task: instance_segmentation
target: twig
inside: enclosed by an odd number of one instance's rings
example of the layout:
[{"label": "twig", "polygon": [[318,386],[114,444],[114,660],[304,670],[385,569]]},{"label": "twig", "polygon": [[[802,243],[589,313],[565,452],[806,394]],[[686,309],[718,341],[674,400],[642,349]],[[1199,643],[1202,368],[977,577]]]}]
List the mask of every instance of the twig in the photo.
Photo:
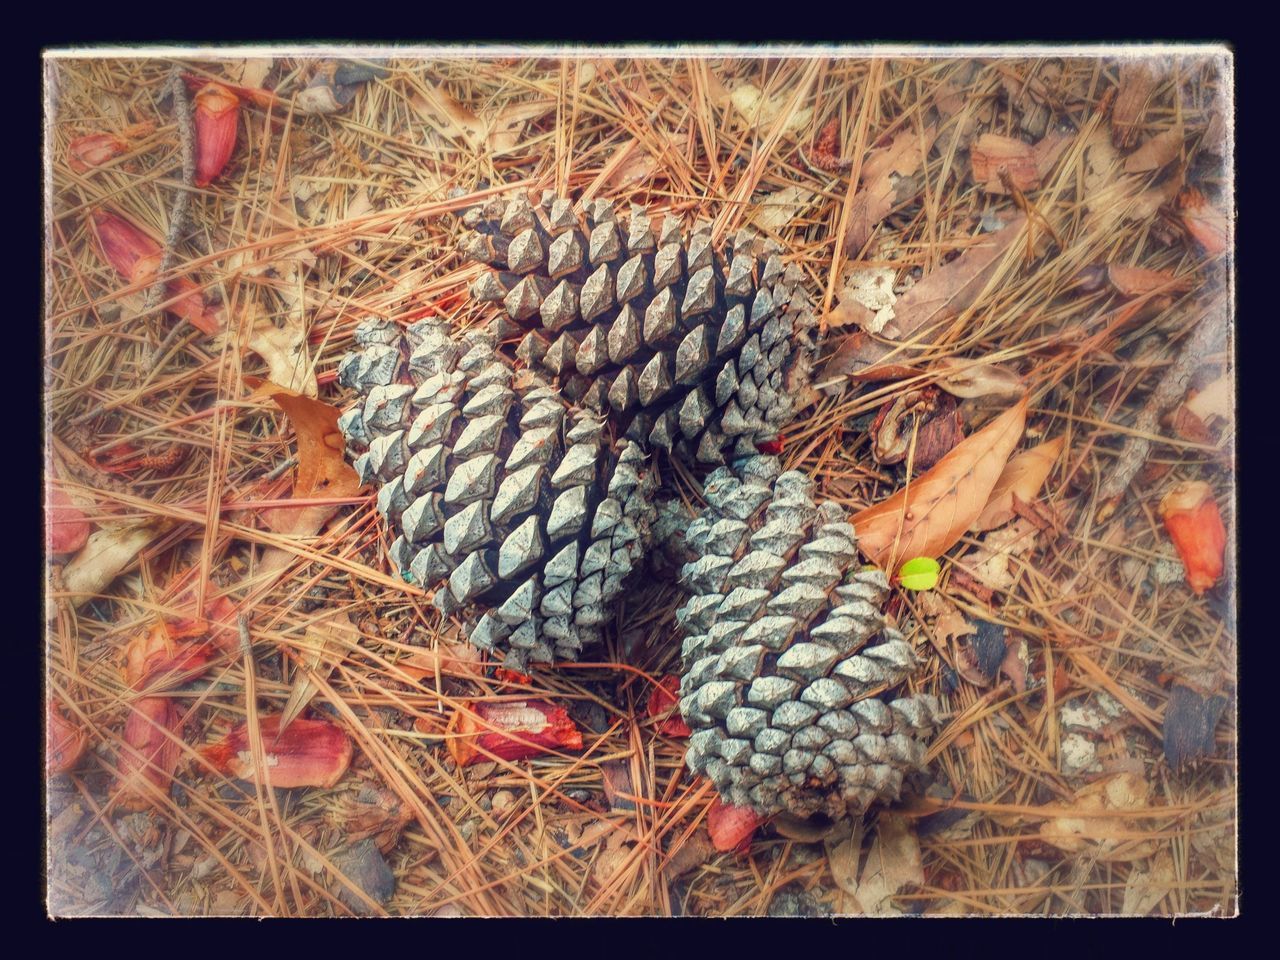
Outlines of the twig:
[{"label": "twig", "polygon": [[1180,351],[1175,361],[1155,388],[1137,416],[1134,426],[1134,434],[1129,436],[1122,447],[1114,467],[1104,481],[1100,494],[1102,501],[1097,517],[1098,522],[1105,522],[1114,512],[1133,478],[1146,462],[1152,445],[1151,439],[1136,434],[1155,434],[1161,414],[1185,395],[1192,375],[1217,348],[1217,343],[1225,334],[1225,325],[1207,317],[1202,317]]},{"label": "twig", "polygon": [[[165,277],[174,265],[178,239],[185,226],[191,191],[194,187],[195,169],[195,146],[194,119],[180,69],[176,65],[170,73],[169,84],[175,120],[178,128],[182,159],[182,186],[176,194],[171,208],[169,226],[164,242],[161,261],[156,276],[156,280],[146,294],[146,309],[151,312],[163,299],[166,284]],[[164,354],[163,345],[152,356],[153,367]]]}]

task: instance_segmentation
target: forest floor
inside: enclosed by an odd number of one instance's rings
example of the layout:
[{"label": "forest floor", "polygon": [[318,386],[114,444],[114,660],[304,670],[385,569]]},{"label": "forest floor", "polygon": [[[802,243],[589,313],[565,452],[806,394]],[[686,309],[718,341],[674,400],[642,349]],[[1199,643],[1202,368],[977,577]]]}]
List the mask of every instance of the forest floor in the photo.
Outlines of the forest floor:
[{"label": "forest floor", "polygon": [[[48,564],[48,909],[52,915],[432,915],[1233,914],[1237,911],[1231,63],[1220,51],[1192,49],[1134,60],[1069,56],[776,58],[606,56],[348,60],[59,56],[47,60],[46,465],[55,553]],[[316,432],[282,410],[345,408],[353,397],[334,378],[361,319],[443,317],[461,328],[493,314],[466,294],[478,271],[455,253],[462,210],[517,190],[609,199],[712,220],[720,238],[745,225],[779,241],[817,291],[827,351],[809,407],[787,432],[782,461],[813,476],[817,492],[854,512],[900,491],[1025,394],[1029,404],[1003,499],[948,542],[933,590],[895,589],[889,613],[925,662],[910,688],[939,696],[946,718],[899,802],[826,837],[766,822],[738,849],[720,850],[707,827],[715,790],[683,768],[684,740],[649,697],[681,665],[675,582],[644,583],[626,597],[601,650],[525,677],[494,670],[429,603],[430,591],[397,577],[370,493],[314,484]],[[583,749],[458,765],[458,712],[533,697],[568,709]],[[252,778],[261,725],[287,709],[342,733],[330,755],[303,758],[323,785],[264,788]],[[1185,513],[1197,528],[1174,543],[1169,493],[1208,489]],[[181,103],[195,97],[198,171],[184,173]],[[1214,570],[1212,520],[1226,523],[1225,571]],[[680,488],[695,505],[701,489],[686,470]],[[216,138],[235,138],[221,168]]]}]

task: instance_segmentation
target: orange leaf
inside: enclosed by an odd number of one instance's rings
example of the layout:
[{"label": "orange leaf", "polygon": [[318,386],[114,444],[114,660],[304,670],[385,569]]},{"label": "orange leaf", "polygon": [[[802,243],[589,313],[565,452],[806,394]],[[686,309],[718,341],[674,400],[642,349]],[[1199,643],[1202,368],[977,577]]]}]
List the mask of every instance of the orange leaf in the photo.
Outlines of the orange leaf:
[{"label": "orange leaf", "polygon": [[1021,501],[1029,502],[1035,499],[1063,448],[1065,437],[1060,437],[1043,443],[1014,457],[1008,462],[996,483],[984,508],[970,528],[973,532],[983,532],[1004,524],[1014,517],[1013,500],[1015,496]]},{"label": "orange leaf", "polygon": [[193,622],[188,626],[175,629],[161,619],[147,631],[137,634],[125,649],[125,681],[132,689],[140,690],[150,686],[158,679],[167,678],[177,684],[203,674],[214,653],[211,641],[176,642],[182,638],[203,636],[207,631],[203,623]]},{"label": "orange leaf", "polygon": [[294,427],[299,461],[294,481],[293,497],[298,498],[321,497],[344,497],[354,495],[360,488],[358,476],[344,458],[344,439],[338,426],[339,411],[333,406],[267,382],[254,394],[255,398],[264,394],[277,404],[289,417]]},{"label": "orange leaf", "polygon": [[937,557],[953,546],[981,513],[1024,426],[1028,400],[1024,397],[1020,402],[954,448],[930,470],[887,499],[861,511],[852,518],[862,552],[883,569],[894,570],[903,558],[919,556]]},{"label": "orange leaf", "polygon": [[1188,481],[1178,485],[1163,498],[1159,505],[1159,512],[1185,566],[1187,581],[1194,593],[1200,595],[1215,584],[1223,572],[1226,535],[1225,528],[1211,487],[1203,481]]},{"label": "orange leaf", "polygon": [[690,736],[692,732],[683,719],[677,707],[680,677],[674,675],[667,675],[653,689],[647,701],[646,712],[650,718],[661,718],[655,728],[660,735],[671,737],[681,738]]}]

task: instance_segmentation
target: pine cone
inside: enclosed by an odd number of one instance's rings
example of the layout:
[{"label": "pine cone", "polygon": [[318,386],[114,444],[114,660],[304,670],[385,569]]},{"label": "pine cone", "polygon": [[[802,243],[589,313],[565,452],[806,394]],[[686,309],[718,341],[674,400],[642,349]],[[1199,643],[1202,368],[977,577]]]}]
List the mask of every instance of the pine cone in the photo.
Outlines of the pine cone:
[{"label": "pine cone", "polygon": [[547,192],[536,210],[523,195],[508,202],[497,199],[467,213],[463,220],[472,230],[459,243],[463,256],[496,267],[476,280],[471,292],[479,300],[500,303],[514,322],[529,329],[516,352],[529,367],[559,378],[565,396],[619,422],[620,433],[649,449],[660,446],[690,462],[714,464],[753,453],[794,418],[798,389],[808,381],[814,352],[812,301],[799,266],[783,267],[779,248],[744,229],[722,250],[714,248],[710,223],[699,223],[686,241],[678,217],[666,216],[657,235],[645,209],[634,206],[626,223],[618,221],[609,201],[590,202],[585,226],[573,212],[572,202]]},{"label": "pine cone", "polygon": [[358,350],[345,357],[338,370],[339,384],[356,389],[361,399],[338,420],[361,481],[381,484],[376,506],[396,536],[390,551],[398,567],[425,588],[447,580],[434,594],[433,604],[447,616],[471,603],[487,611],[474,622],[469,640],[483,651],[507,650],[506,666],[523,670],[529,660],[575,659],[583,646],[595,641],[626,576],[646,552],[655,511],[650,498],[657,483],[638,444],[628,440],[612,443],[607,425],[594,413],[574,407],[538,376],[516,371],[496,350],[497,338],[477,331],[456,338],[447,323],[426,319],[404,329],[390,320],[363,321],[355,333]]},{"label": "pine cone", "polygon": [[813,504],[810,481],[800,472],[781,473],[777,458],[759,456],[745,459],[737,473],[721,467],[708,476],[703,487],[708,507],[685,531],[684,544],[698,558],[684,566],[680,577],[693,596],[676,614],[686,634],[680,710],[693,731],[686,756],[688,768],[711,778],[726,802],[770,815],[784,811],[802,818],[821,813],[834,819],[860,815],[873,801],[897,798],[904,774],[923,761],[924,739],[937,721],[938,701],[925,694],[882,700],[880,694],[899,685],[918,667],[915,652],[897,631],[886,627],[880,608],[889,591],[883,571],[856,571],[856,539],[843,511],[834,503]]}]

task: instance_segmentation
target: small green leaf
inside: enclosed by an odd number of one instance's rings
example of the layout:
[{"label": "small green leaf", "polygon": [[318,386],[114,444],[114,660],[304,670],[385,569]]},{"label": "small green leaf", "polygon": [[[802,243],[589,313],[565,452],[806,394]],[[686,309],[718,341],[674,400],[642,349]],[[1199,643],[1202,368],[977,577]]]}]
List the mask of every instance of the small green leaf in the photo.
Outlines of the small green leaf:
[{"label": "small green leaf", "polygon": [[935,559],[928,557],[917,557],[905,562],[900,569],[899,574],[901,584],[903,588],[915,591],[929,590],[936,586],[940,572],[940,566]]}]

